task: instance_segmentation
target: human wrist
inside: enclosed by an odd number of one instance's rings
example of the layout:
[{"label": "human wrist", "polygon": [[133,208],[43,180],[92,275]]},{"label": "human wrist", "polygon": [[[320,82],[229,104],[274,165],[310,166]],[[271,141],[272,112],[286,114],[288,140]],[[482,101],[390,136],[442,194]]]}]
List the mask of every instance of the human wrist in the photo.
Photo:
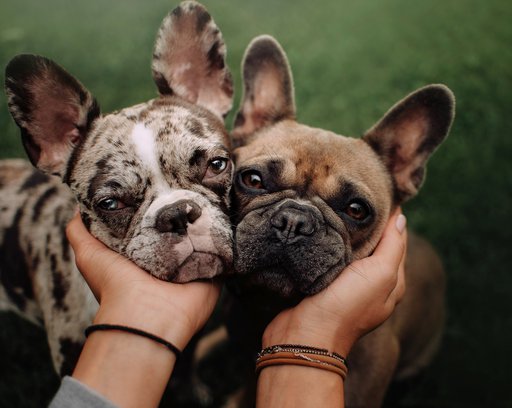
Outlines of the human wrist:
[{"label": "human wrist", "polygon": [[[286,310],[277,316],[265,329],[262,339],[263,348],[280,345],[285,347],[277,349],[274,355],[273,350],[269,351],[270,359],[266,364],[257,363],[258,378],[257,397],[257,407],[332,406],[343,406],[343,384],[347,369],[345,362],[333,357],[331,353],[335,352],[344,357],[348,354],[349,347],[341,345],[340,338],[332,327],[328,328],[299,308]],[[295,346],[307,346],[323,350],[306,350],[305,352],[292,350]],[[285,345],[294,345],[287,349]],[[313,386],[316,392],[310,392]],[[332,369],[335,365],[339,369]]]},{"label": "human wrist", "polygon": [[345,357],[349,354],[350,349],[355,341],[349,332],[345,333],[337,326],[305,319],[289,318],[284,325],[280,320],[273,321],[266,328],[262,337],[262,348],[265,348],[281,344],[295,344],[325,349],[331,352],[335,352]]},{"label": "human wrist", "polygon": [[264,368],[283,365],[302,366],[330,371],[339,375],[345,380],[348,369],[346,359],[338,353],[322,348],[299,344],[278,344],[262,349],[258,355],[256,361],[256,374],[259,374]]},{"label": "human wrist", "polygon": [[179,350],[183,350],[193,336],[195,329],[191,322],[179,315],[173,305],[168,305],[167,302],[149,295],[145,296],[139,295],[135,297],[127,296],[108,298],[101,302],[99,309],[93,321],[93,324],[112,324],[125,326],[145,331],[163,339],[175,345]]},{"label": "human wrist", "polygon": [[174,353],[152,340],[126,332],[115,330],[93,332],[87,339],[77,364],[73,373],[73,377],[90,387],[120,407],[157,406],[174,367],[177,357]]}]

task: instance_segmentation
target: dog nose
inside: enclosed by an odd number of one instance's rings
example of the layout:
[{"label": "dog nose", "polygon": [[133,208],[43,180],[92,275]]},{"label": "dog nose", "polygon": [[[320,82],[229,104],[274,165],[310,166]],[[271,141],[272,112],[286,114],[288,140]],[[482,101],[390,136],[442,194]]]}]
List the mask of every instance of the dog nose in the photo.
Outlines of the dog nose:
[{"label": "dog nose", "polygon": [[303,237],[312,235],[316,230],[316,226],[317,224],[311,211],[306,207],[286,207],[277,212],[271,219],[271,226],[275,229],[277,237],[282,241],[288,241]]},{"label": "dog nose", "polygon": [[159,210],[156,216],[155,228],[162,233],[167,232],[171,232],[186,236],[188,224],[194,223],[202,214],[201,208],[194,202],[190,200],[180,200],[175,203],[167,205]]}]

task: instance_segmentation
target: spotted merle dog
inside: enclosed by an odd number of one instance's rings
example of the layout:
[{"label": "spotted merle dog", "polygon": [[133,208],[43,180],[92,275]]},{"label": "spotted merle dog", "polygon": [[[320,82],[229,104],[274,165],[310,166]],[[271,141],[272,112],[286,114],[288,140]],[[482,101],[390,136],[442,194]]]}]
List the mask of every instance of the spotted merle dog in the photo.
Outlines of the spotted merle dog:
[{"label": "spotted merle dog", "polygon": [[73,253],[65,236],[65,227],[77,205],[87,228],[106,245],[131,259],[138,265],[160,279],[177,282],[213,277],[229,270],[232,262],[232,234],[227,213],[232,173],[232,166],[228,152],[228,137],[222,121],[231,107],[233,90],[231,75],[225,64],[226,48],[219,30],[205,8],[197,3],[189,1],[181,4],[164,19],[157,36],[152,63],[153,78],[160,94],[155,99],[102,116],[97,102],[81,83],[55,63],[43,57],[31,55],[17,55],[7,66],[5,84],[9,109],[21,132],[21,138],[31,164],[21,159],[0,161],[0,311],[12,310],[46,329],[55,369],[62,375],[71,371],[83,340],[83,331],[97,311],[97,303],[75,266]]}]

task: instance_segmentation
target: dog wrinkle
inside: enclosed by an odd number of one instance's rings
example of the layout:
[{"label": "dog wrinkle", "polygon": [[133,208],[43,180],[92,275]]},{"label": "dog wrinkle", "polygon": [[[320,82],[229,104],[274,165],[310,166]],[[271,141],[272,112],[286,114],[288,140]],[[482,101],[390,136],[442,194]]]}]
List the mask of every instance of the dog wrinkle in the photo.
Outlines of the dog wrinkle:
[{"label": "dog wrinkle", "polygon": [[205,207],[201,216],[193,223],[188,226],[188,233],[194,249],[195,251],[206,252],[216,252],[216,248],[213,241],[210,231],[212,227],[213,221],[212,223],[213,216],[209,208]]},{"label": "dog wrinkle", "polygon": [[222,200],[218,205],[225,214],[227,214],[229,210],[226,202],[228,190],[230,189],[230,186],[225,183],[217,183],[215,184],[209,184],[207,187]]},{"label": "dog wrinkle", "polygon": [[81,217],[85,227],[86,227],[86,229],[90,231],[91,226],[92,222],[92,219],[87,213],[81,212]]},{"label": "dog wrinkle", "polygon": [[206,150],[204,149],[196,149],[193,154],[190,158],[189,161],[189,165],[192,166],[198,166],[204,162],[206,157]]}]

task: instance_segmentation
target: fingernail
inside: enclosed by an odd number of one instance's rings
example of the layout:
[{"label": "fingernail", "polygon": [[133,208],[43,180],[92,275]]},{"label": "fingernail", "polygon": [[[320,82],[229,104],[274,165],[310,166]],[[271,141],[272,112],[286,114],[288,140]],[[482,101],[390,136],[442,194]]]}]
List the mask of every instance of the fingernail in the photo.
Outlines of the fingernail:
[{"label": "fingernail", "polygon": [[398,231],[402,234],[405,229],[406,225],[406,217],[402,214],[401,214],[397,217],[396,222],[396,224],[395,224]]},{"label": "fingernail", "polygon": [[81,213],[80,212],[79,206],[76,206],[74,210],[73,216],[75,216]]}]

